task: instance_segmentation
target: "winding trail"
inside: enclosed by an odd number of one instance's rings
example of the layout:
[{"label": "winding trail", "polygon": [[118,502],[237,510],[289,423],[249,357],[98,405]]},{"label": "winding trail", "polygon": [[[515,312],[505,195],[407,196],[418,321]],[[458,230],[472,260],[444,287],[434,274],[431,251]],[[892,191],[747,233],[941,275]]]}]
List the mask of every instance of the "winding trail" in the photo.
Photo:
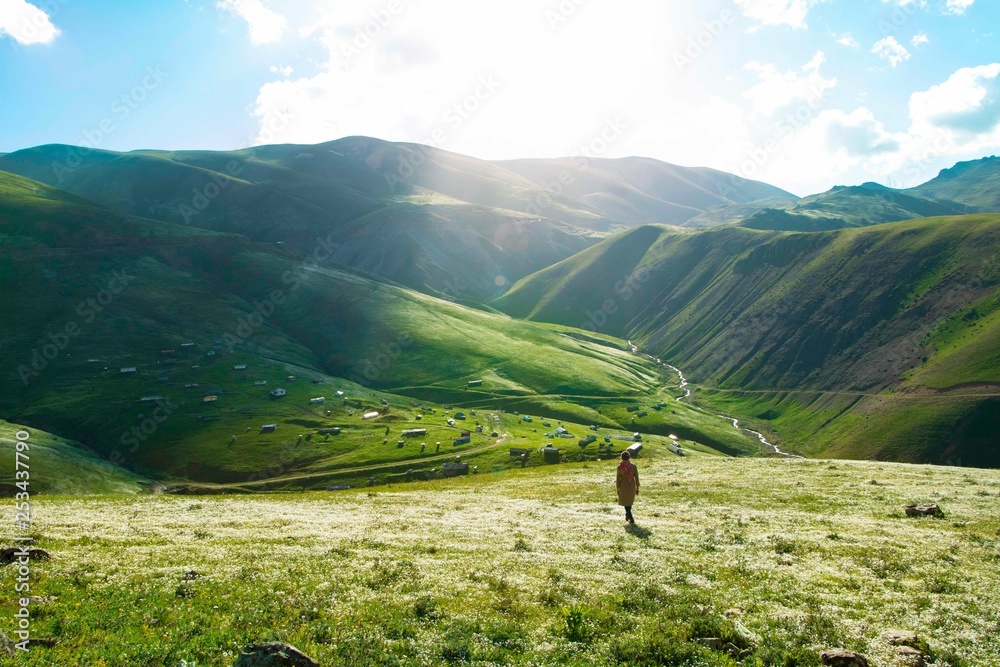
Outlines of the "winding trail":
[{"label": "winding trail", "polygon": [[[791,458],[796,458],[803,459],[805,457],[782,451],[778,446],[768,441],[762,433],[745,427],[740,427],[738,419],[727,415],[718,414],[717,416],[731,422],[736,430],[741,430],[756,436],[762,445],[769,449],[776,455]],[[676,398],[678,402],[690,397],[692,393],[692,391],[682,371],[676,367],[648,354],[640,353],[646,358],[677,373],[679,380],[678,388],[685,391],[684,395]],[[627,342],[633,354],[640,354],[637,347],[630,341]]]}]

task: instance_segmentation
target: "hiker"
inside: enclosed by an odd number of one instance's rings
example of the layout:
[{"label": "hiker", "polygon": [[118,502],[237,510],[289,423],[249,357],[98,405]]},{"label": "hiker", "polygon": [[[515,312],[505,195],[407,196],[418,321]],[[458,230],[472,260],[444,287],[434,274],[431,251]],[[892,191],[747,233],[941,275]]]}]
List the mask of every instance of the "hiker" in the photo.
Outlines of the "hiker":
[{"label": "hiker", "polygon": [[632,506],[640,488],[637,468],[635,464],[630,461],[630,455],[628,451],[623,451],[621,455],[621,461],[617,469],[616,486],[619,505],[624,506],[626,521],[630,524],[636,524],[632,515]]}]

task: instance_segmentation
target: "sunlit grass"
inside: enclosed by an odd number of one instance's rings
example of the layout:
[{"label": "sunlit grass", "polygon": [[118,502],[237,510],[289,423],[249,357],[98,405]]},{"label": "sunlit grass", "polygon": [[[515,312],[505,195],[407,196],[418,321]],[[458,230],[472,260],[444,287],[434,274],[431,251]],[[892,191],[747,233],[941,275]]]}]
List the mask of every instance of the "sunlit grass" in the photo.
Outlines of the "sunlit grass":
[{"label": "sunlit grass", "polygon": [[[894,665],[892,649],[879,637],[885,629],[916,630],[941,665],[1000,666],[1000,648],[993,639],[1000,630],[1000,521],[994,509],[1000,492],[1000,472],[888,464],[695,457],[640,459],[642,492],[636,505],[637,529],[627,531],[613,498],[614,462],[595,462],[372,490],[259,496],[35,498],[35,531],[54,560],[32,567],[32,595],[55,595],[52,603],[33,607],[33,636],[59,639],[55,649],[37,647],[17,660],[24,665],[179,665],[182,659],[201,665],[231,665],[238,647],[259,640],[288,640],[324,664],[655,664],[734,665],[734,659],[689,640],[716,636],[750,651],[743,664],[815,665],[821,649],[840,645],[862,651],[877,665]],[[939,502],[946,518],[906,519],[901,508],[909,502]],[[0,573],[0,587],[12,591],[14,570]],[[14,609],[8,594],[0,611],[9,620]]]}]

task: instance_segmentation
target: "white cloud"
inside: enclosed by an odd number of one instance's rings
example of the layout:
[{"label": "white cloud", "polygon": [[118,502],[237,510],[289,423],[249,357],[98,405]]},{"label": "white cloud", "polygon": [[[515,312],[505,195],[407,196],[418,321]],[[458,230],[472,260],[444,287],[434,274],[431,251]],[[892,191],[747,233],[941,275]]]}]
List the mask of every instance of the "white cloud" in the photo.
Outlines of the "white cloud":
[{"label": "white cloud", "polygon": [[646,155],[678,164],[712,167],[771,182],[802,195],[826,189],[835,182],[849,184],[892,177],[896,183],[915,184],[933,177],[938,169],[1000,148],[996,129],[977,131],[990,125],[992,87],[1000,75],[990,68],[938,78],[939,86],[913,95],[909,122],[904,108],[877,118],[873,103],[858,100],[842,108],[828,108],[838,85],[822,52],[794,65],[776,56],[752,63],[729,79],[715,56],[704,56],[680,74],[667,54],[684,48],[690,33],[675,25],[676,16],[662,0],[633,0],[627,11],[611,3],[581,3],[565,23],[552,27],[536,0],[509,0],[502,5],[454,0],[399,5],[402,10],[373,24],[372,12],[388,6],[384,0],[360,0],[333,9],[317,0],[310,15],[290,17],[299,52],[319,53],[315,59],[296,60],[294,73],[275,60],[272,80],[259,88],[253,110],[258,132],[245,143],[318,143],[353,134],[428,144],[481,158],[550,157],[585,154],[609,119],[619,117],[626,130],[609,143],[604,156]]},{"label": "white cloud", "polygon": [[940,169],[951,166],[957,161],[979,158],[988,153],[995,153],[1000,145],[1000,62],[989,65],[958,70],[943,83],[912,94],[909,103],[910,124],[905,132],[889,132],[868,108],[861,107],[849,113],[838,109],[824,110],[789,134],[759,176],[793,191],[806,192],[818,190],[833,179],[846,183],[888,179],[898,187],[910,187],[933,178]]},{"label": "white cloud", "polygon": [[750,130],[744,110],[739,106],[715,95],[702,104],[673,107],[665,115],[652,117],[635,122],[634,127],[623,139],[618,154],[629,155],[668,155],[671,162],[687,165],[703,165],[732,170],[744,160],[750,147],[747,140]]},{"label": "white cloud", "polygon": [[887,36],[874,44],[871,50],[871,52],[890,64],[890,66],[894,68],[909,59],[910,55],[909,51],[892,36]]},{"label": "white cloud", "polygon": [[836,86],[837,78],[824,78],[820,72],[820,67],[825,61],[824,53],[820,51],[798,71],[779,72],[774,64],[763,64],[753,61],[744,66],[758,75],[760,81],[744,93],[744,97],[750,101],[754,112],[770,114],[796,100],[804,100],[814,103],[825,96],[826,92]]},{"label": "white cloud", "polygon": [[[442,0],[421,4],[393,3],[399,10],[373,23],[372,7],[391,6],[372,2],[346,5],[311,20],[299,36],[322,45],[326,58],[311,72],[300,65],[293,76],[264,84],[258,92],[253,111],[259,130],[255,143],[301,142],[316,143],[350,135],[375,136],[387,140],[426,143],[485,159],[574,154],[602,128],[606,118],[628,112],[655,118],[677,105],[676,87],[642,85],[650,81],[667,81],[675,70],[672,60],[656,57],[668,17],[659,0],[634,0],[624,12],[621,6],[601,3],[583,5],[554,29],[536,0],[510,0],[506,4],[470,3],[466,0]],[[684,140],[694,145],[699,139],[688,135]]]},{"label": "white cloud", "polygon": [[765,25],[786,25],[796,29],[802,29],[807,28],[806,18],[811,7],[824,0],[735,0],[736,5],[740,7],[745,15]]},{"label": "white cloud", "polygon": [[220,0],[217,5],[219,9],[238,15],[247,22],[251,42],[255,45],[261,45],[279,41],[287,26],[286,19],[263,4],[262,0]]},{"label": "white cloud", "polygon": [[911,45],[914,47],[919,47],[924,44],[929,43],[929,37],[924,32],[920,32],[913,36],[911,40]]},{"label": "white cloud", "polygon": [[270,72],[280,74],[284,78],[290,77],[294,70],[291,66],[284,65],[286,66],[271,66],[269,69]]},{"label": "white cloud", "polygon": [[935,129],[943,129],[963,134],[979,135],[996,130],[1000,124],[1000,62],[989,65],[960,69],[950,76],[948,80],[923,92],[914,93],[910,100],[910,116],[915,128],[923,132]]},{"label": "white cloud", "polygon": [[878,121],[869,109],[862,107],[849,114],[834,109],[819,115],[824,124],[827,144],[831,151],[843,151],[851,157],[865,157],[897,152],[906,136],[894,136],[886,131],[882,122]]},{"label": "white cloud", "polygon": [[946,12],[950,14],[959,15],[964,14],[966,10],[974,4],[975,0],[947,0],[946,7]]},{"label": "white cloud", "polygon": [[49,14],[24,0],[0,0],[0,36],[7,34],[22,45],[43,44],[49,44],[60,34],[60,30],[52,23]]},{"label": "white cloud", "polygon": [[831,182],[850,183],[872,180],[872,174],[886,174],[885,166],[899,150],[907,135],[894,135],[888,132],[868,108],[861,107],[851,112],[834,109],[820,111],[802,123],[784,127],[789,131],[774,146],[774,151],[764,165],[764,170],[757,177],[770,182],[776,182],[793,192],[808,194],[829,188]]},{"label": "white cloud", "polygon": [[860,43],[849,31],[840,36],[836,41],[839,44],[847,47],[854,48],[860,48]]}]

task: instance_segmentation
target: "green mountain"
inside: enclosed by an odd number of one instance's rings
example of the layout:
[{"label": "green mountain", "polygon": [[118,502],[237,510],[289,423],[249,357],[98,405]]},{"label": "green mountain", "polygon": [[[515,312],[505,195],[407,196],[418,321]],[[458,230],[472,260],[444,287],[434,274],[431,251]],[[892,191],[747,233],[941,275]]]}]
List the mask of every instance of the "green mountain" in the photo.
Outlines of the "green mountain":
[{"label": "green mountain", "polygon": [[[0,361],[5,389],[0,395],[0,418],[73,439],[123,469],[149,479],[237,484],[304,474],[316,483],[351,471],[359,479],[437,465],[457,454],[481,457],[486,470],[513,465],[503,444],[514,437],[534,449],[545,433],[526,429],[501,410],[526,412],[561,420],[580,434],[591,424],[621,438],[641,428],[627,407],[639,401],[652,413],[640,424],[645,433],[676,434],[713,449],[737,454],[759,451],[750,439],[713,414],[687,405],[662,411],[663,370],[628,351],[624,342],[515,320],[503,314],[439,299],[340,264],[305,260],[293,249],[236,235],[125,216],[19,176],[0,174],[0,305],[15,316],[0,320]],[[453,447],[465,424],[447,424],[445,403],[491,412],[482,432]],[[427,428],[426,441],[446,443],[446,451],[418,451],[419,439],[394,446],[403,428]],[[596,445],[578,456],[596,458]],[[279,388],[287,395],[274,398],[269,391]],[[377,419],[363,420],[366,412],[378,412]],[[321,429],[340,429],[335,439]]]},{"label": "green mountain", "polygon": [[958,163],[953,168],[942,170],[935,179],[906,191],[922,197],[938,200],[958,202],[979,211],[988,212],[1000,212],[1000,157],[992,156],[977,160]]},{"label": "green mountain", "polygon": [[555,190],[598,211],[604,220],[619,222],[628,227],[650,223],[673,224],[680,225],[709,209],[765,199],[794,200],[794,195],[764,183],[743,179],[714,169],[681,167],[646,158],[631,157],[613,160],[607,159],[569,158],[545,160],[516,160],[500,162],[504,167],[549,190]]},{"label": "green mountain", "polygon": [[682,369],[703,390],[701,398],[731,413],[756,417],[758,426],[772,429],[799,451],[816,454],[999,466],[1000,366],[1000,215],[972,215],[812,233],[762,231],[730,226],[693,234],[651,225],[628,231],[517,283],[495,306],[512,316],[582,327],[627,338]]},{"label": "green mountain", "polygon": [[866,183],[860,186],[838,186],[827,192],[803,198],[795,202],[758,210],[736,224],[753,229],[784,231],[823,231],[852,227],[860,227],[920,218],[964,214],[979,210],[954,202],[932,200],[872,183]]},{"label": "green mountain", "polygon": [[848,187],[838,186],[827,192],[798,199],[779,198],[765,199],[713,208],[684,222],[679,226],[698,229],[733,223],[754,229],[785,231],[823,231],[929,217],[1000,211],[1000,157],[989,157],[978,160],[960,163],[952,168],[943,170],[936,178],[919,186],[903,190],[890,188],[874,183]]},{"label": "green mountain", "polygon": [[[454,451],[496,470],[512,463],[501,451],[508,440],[542,441],[554,419],[579,434],[596,427],[604,438],[676,435],[708,450],[732,454],[759,452],[758,443],[719,414],[734,414],[789,450],[811,454],[1000,466],[996,423],[1000,377],[996,215],[949,216],[875,225],[897,215],[926,216],[970,206],[865,184],[781,205],[780,230],[751,228],[753,219],[700,231],[642,224],[599,242],[600,234],[651,217],[711,209],[723,200],[754,208],[769,188],[707,170],[686,170],[636,158],[575,164],[561,160],[488,163],[429,148],[354,137],[318,146],[273,146],[233,153],[89,152],[65,172],[59,147],[41,147],[0,157],[0,163],[91,191],[98,201],[0,170],[0,300],[14,316],[0,323],[0,363],[8,389],[0,395],[0,418],[67,437],[141,478],[237,486],[298,478],[364,480],[442,462],[393,432],[430,425],[428,440],[453,441],[463,424],[447,424],[448,405],[481,411],[478,432]],[[692,398],[676,401],[680,379],[656,357],[683,369],[697,388]],[[970,192],[983,166],[959,169]],[[183,187],[206,199],[184,204]],[[516,419],[518,412],[536,417],[544,426]],[[573,456],[596,457],[585,445]],[[186,222],[187,205],[201,217]],[[269,395],[280,386],[288,401]]]},{"label": "green mountain", "polygon": [[776,209],[798,200],[785,197],[770,197],[743,204],[736,204],[712,208],[686,221],[678,226],[690,229],[704,229],[721,225],[740,222],[765,209]]},{"label": "green mountain", "polygon": [[680,222],[710,207],[787,194],[779,189],[712,170],[682,168],[647,159],[577,161],[555,160],[488,162],[416,144],[393,143],[362,137],[350,137],[314,146],[278,145],[229,152],[144,150],[121,153],[61,145],[40,146],[0,156],[0,169],[39,181],[124,214],[219,232],[241,234],[256,242],[280,243],[299,253],[312,253],[366,271],[427,293],[482,302],[501,294],[512,282],[588,247],[609,231],[651,222]]},{"label": "green mountain", "polygon": [[5,246],[23,245],[27,246],[42,245],[52,247],[90,247],[163,242],[165,237],[183,236],[189,239],[210,239],[221,235],[195,228],[186,229],[156,221],[120,214],[83,199],[32,180],[0,171],[0,236]]}]

